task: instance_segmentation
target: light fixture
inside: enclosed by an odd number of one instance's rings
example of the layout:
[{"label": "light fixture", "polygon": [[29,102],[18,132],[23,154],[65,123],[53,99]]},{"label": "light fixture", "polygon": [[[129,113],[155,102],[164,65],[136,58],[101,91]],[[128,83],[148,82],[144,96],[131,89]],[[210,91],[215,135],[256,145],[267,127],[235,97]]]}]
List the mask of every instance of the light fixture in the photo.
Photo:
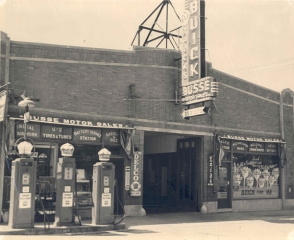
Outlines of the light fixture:
[{"label": "light fixture", "polygon": [[31,107],[29,108],[35,107],[35,102],[30,99],[29,97],[25,97],[23,100],[18,103],[18,106],[23,107]]}]

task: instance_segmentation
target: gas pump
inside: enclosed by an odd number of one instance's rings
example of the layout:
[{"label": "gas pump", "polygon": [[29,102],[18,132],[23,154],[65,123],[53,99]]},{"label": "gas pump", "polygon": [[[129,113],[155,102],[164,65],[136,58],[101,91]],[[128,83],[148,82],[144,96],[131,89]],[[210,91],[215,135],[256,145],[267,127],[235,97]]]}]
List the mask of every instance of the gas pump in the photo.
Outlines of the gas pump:
[{"label": "gas pump", "polygon": [[[11,182],[10,195],[9,226],[12,228],[34,228],[35,201],[36,181],[36,162],[31,158],[19,158],[11,162],[12,163]],[[26,142],[22,142],[20,145],[31,144]]]},{"label": "gas pump", "polygon": [[14,143],[17,147],[20,158],[16,159],[12,162],[11,181],[10,194],[9,221],[8,226],[12,228],[34,228],[35,204],[36,180],[36,174],[37,164],[34,159],[30,158],[33,147],[34,148],[32,139],[26,139],[27,123],[30,117],[29,108],[35,106],[35,103],[27,97],[26,98],[25,93],[22,96],[23,100],[18,103],[18,106],[25,108],[24,119],[24,137],[19,139]]},{"label": "gas pump", "polygon": [[55,225],[59,226],[74,225],[74,215],[73,211],[74,203],[75,181],[75,167],[76,169],[75,159],[71,157],[74,149],[72,145],[67,143],[61,146],[62,158],[60,158],[57,166],[56,183],[56,200],[55,221]]},{"label": "gas pump", "polygon": [[[114,185],[115,181],[114,178],[115,168],[114,164],[108,162],[98,162],[93,165],[93,182],[92,187],[93,191],[92,196],[94,205],[92,209],[92,224],[98,225],[101,224],[110,224],[114,222]],[[110,156],[110,152],[105,148],[98,152],[100,161],[108,161]]]}]

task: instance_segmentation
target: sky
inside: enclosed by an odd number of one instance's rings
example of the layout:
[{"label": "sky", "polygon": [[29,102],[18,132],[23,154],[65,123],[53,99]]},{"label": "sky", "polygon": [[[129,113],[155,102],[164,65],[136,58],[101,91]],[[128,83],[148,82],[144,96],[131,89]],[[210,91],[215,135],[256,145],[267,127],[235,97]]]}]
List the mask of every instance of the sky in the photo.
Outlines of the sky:
[{"label": "sky", "polygon": [[[205,22],[206,40],[206,60],[212,63],[213,68],[256,84],[279,92],[288,87],[294,91],[294,0],[206,0]],[[72,46],[121,50],[133,50],[131,45],[139,26],[162,2],[162,0],[0,0],[0,30],[8,34],[12,41],[36,42]],[[184,0],[170,0],[176,12],[169,5],[169,31],[181,25],[177,15],[181,17],[184,10]],[[165,29],[165,12],[163,11],[156,25],[156,29]],[[151,27],[158,12],[157,10],[146,22],[144,26]],[[146,33],[146,30],[141,37],[142,42]],[[133,45],[137,45],[137,37]]]}]

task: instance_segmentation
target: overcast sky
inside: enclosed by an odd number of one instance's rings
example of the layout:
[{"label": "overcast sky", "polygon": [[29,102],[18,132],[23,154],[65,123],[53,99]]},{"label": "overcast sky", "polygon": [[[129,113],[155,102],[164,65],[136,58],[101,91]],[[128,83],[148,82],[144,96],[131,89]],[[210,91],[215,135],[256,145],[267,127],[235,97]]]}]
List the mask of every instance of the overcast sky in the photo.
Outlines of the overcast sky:
[{"label": "overcast sky", "polygon": [[[294,92],[294,0],[206,0],[206,60],[212,63],[213,68],[276,91],[280,91],[286,88],[291,88]],[[131,50],[131,44],[139,26],[163,0],[0,0],[0,29],[8,34],[11,40],[16,41],[36,42],[106,49]],[[169,21],[169,30],[181,25],[170,6]],[[178,15],[182,16],[184,0],[171,0]],[[165,13],[162,13],[156,29],[165,28]],[[153,20],[156,16],[156,11],[144,25],[151,27]],[[138,45],[136,40],[134,45]]]}]

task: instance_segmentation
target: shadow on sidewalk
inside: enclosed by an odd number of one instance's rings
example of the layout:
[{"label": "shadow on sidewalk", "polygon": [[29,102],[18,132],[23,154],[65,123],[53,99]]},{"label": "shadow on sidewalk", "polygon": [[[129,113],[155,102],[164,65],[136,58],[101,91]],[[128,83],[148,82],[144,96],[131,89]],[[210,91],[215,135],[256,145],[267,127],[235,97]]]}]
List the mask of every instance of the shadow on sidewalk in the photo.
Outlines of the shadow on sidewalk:
[{"label": "shadow on sidewalk", "polygon": [[256,220],[265,221],[273,223],[284,224],[294,224],[294,209],[288,210],[255,211],[247,212],[236,212],[214,213],[205,213],[207,214],[196,212],[171,212],[167,213],[160,211],[156,212],[155,210],[147,212],[146,216],[140,217],[127,217],[123,220],[127,228],[131,226],[147,225],[168,224],[193,223],[215,222],[232,221],[245,221]]}]

